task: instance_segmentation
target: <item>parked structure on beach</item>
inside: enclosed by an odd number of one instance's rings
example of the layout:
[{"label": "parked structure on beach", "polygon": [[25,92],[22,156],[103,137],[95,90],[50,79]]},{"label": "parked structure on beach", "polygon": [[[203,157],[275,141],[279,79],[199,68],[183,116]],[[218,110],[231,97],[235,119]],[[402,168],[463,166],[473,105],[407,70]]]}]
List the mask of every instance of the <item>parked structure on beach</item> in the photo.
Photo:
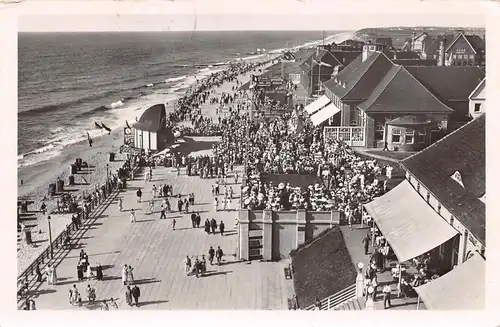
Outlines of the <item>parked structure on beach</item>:
[{"label": "parked structure on beach", "polygon": [[166,109],[164,104],[156,104],[145,111],[140,118],[137,123],[132,126],[132,133],[134,136],[134,145],[136,148],[150,151],[160,151],[166,148],[168,145],[173,143],[174,137],[171,129],[166,126]]}]

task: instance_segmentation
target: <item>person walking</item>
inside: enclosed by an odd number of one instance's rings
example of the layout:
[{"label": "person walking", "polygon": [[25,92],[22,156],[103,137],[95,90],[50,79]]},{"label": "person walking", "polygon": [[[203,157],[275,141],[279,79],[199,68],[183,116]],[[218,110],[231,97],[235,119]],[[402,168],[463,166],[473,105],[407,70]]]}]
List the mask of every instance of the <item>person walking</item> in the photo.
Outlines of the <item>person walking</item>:
[{"label": "person walking", "polygon": [[126,293],[125,291],[125,296],[126,302],[128,306],[132,306],[132,293],[130,287],[131,286],[127,286]]},{"label": "person walking", "polygon": [[160,219],[166,219],[166,209],[164,205],[162,203],[161,208],[161,212]]},{"label": "person walking", "polygon": [[123,268],[122,269],[121,277],[122,281],[122,284],[125,285],[128,283],[127,276],[128,278],[128,272],[127,274],[128,266],[125,264]]},{"label": "person walking", "polygon": [[208,252],[209,256],[209,261],[212,266],[213,264],[214,257],[215,255],[215,251],[211,245]]},{"label": "person walking", "polygon": [[127,279],[128,283],[133,283],[134,281],[133,271],[134,267],[133,269],[129,264],[128,267],[126,271],[127,275]]},{"label": "person walking", "polygon": [[223,252],[219,245],[218,248],[216,252],[217,265],[218,264],[220,267],[222,259],[223,255]]},{"label": "person walking", "polygon": [[130,217],[130,221],[131,223],[135,223],[136,221],[135,213],[134,209],[131,209]]},{"label": "person walking", "polygon": [[141,203],[142,193],[141,189],[138,189],[136,193],[138,199],[138,203]]},{"label": "person walking", "polygon": [[136,285],[135,284],[131,291],[132,292],[132,296],[133,298],[135,303],[134,303],[136,307],[139,307],[139,303],[140,291],[139,287]]},{"label": "person walking", "polygon": [[219,225],[219,230],[221,235],[224,236],[225,225],[224,224],[222,220],[221,221]]},{"label": "person walking", "polygon": [[217,212],[218,210],[218,199],[216,196],[214,199],[214,211]]},{"label": "person walking", "polygon": [[201,217],[199,213],[197,213],[196,216],[196,227],[199,228],[201,223]]},{"label": "person walking", "polygon": [[217,224],[214,218],[213,217],[210,224],[211,230],[211,231],[214,235],[217,228]]},{"label": "person walking", "polygon": [[183,202],[179,194],[178,206],[178,210],[180,214],[182,211],[183,206]]},{"label": "person walking", "polygon": [[96,278],[97,280],[102,281],[103,280],[103,276],[102,267],[100,264],[101,263],[97,263],[96,268]]},{"label": "person walking", "polygon": [[205,222],[205,232],[208,234],[210,234],[210,220],[209,222],[208,217]]},{"label": "person walking", "polygon": [[35,269],[35,272],[37,276],[37,281],[38,283],[42,282],[42,275],[38,264]]},{"label": "person walking", "polygon": [[191,264],[191,260],[188,255],[187,257],[186,255],[186,259],[184,261],[185,267],[185,271],[188,276],[191,270],[192,262]]},{"label": "person walking", "polygon": [[193,211],[191,215],[192,227],[195,228],[196,226],[196,221],[197,217],[194,211]]},{"label": "person walking", "polygon": [[122,212],[123,210],[123,203],[122,198],[120,198],[118,203],[119,211]]},{"label": "person walking", "polygon": [[368,251],[370,239],[368,233],[367,234],[363,239],[362,242],[364,245],[364,249],[365,255],[368,255]]},{"label": "person walking", "polygon": [[386,284],[383,289],[384,308],[385,309],[390,308],[391,306],[391,294],[392,290],[389,284]]},{"label": "person walking", "polygon": [[149,213],[150,215],[153,214],[154,210],[154,200],[152,197],[149,202]]},{"label": "person walking", "polygon": [[176,221],[175,217],[172,221],[172,228],[175,232]]}]

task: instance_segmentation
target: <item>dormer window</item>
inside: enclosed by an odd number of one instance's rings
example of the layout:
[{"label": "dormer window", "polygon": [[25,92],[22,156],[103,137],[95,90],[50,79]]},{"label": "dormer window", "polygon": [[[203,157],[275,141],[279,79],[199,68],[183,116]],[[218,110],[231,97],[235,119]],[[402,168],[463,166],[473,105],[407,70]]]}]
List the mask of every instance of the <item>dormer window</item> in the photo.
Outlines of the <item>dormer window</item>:
[{"label": "dormer window", "polygon": [[476,113],[481,111],[481,103],[475,103],[474,106],[474,112],[476,112]]},{"label": "dormer window", "polygon": [[440,214],[441,214],[441,205],[442,204],[438,203],[437,208],[437,213]]},{"label": "dormer window", "polygon": [[430,193],[427,193],[426,196],[426,200],[429,204],[430,198]]}]

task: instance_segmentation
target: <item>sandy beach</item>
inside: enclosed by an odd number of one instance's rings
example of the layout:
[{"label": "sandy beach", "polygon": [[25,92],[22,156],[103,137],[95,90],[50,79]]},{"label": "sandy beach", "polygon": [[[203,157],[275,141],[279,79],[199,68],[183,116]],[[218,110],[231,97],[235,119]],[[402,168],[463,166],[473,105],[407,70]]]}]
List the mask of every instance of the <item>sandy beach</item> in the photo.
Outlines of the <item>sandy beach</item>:
[{"label": "sandy beach", "polygon": [[[48,185],[55,182],[59,178],[65,181],[65,188],[68,189],[67,182],[70,175],[70,164],[74,163],[77,158],[81,158],[94,168],[75,175],[75,186],[68,186],[72,193],[78,195],[89,189],[94,188],[96,184],[105,181],[107,172],[106,163],[110,172],[115,172],[121,165],[125,155],[120,155],[119,150],[123,142],[123,130],[119,128],[112,131],[109,136],[105,131],[102,136],[93,139],[93,144],[91,148],[86,140],[64,148],[60,155],[52,159],[30,166],[18,168],[18,197],[35,202],[29,208],[29,213],[25,219],[21,218],[21,222],[25,225],[25,229],[32,231],[33,246],[29,246],[22,240],[22,236],[18,227],[18,273],[20,273],[30,265],[48,246],[48,228],[47,215],[43,215],[39,210],[42,200],[48,193]],[[71,215],[65,214],[51,214],[51,226],[53,239],[58,236],[71,221]],[[201,107],[202,116],[217,120],[216,104],[206,104]],[[214,95],[218,96],[224,93],[230,93],[236,82],[227,82],[214,89]],[[266,55],[245,60],[249,62],[256,62],[265,61],[278,55]],[[45,202],[49,213],[56,207],[57,196]],[[249,81],[251,74],[256,72],[249,72],[237,78],[243,84]],[[116,152],[115,161],[109,162],[109,152]],[[168,106],[167,111],[173,110],[173,106]],[[82,176],[89,183],[83,184]],[[260,68],[264,71],[269,64]],[[181,124],[190,124],[190,122],[184,122]],[[19,184],[23,179],[23,185]],[[218,139],[214,138],[214,142]]]}]

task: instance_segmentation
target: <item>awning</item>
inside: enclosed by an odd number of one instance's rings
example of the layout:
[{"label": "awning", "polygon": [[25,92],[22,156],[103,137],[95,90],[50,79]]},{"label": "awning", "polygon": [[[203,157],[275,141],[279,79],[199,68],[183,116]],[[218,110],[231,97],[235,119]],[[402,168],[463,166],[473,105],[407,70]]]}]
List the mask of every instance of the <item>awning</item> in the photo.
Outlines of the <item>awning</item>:
[{"label": "awning", "polygon": [[474,256],[451,271],[435,280],[416,288],[415,289],[423,301],[427,309],[436,310],[485,310],[485,261],[479,254],[475,254]]},{"label": "awning", "polygon": [[319,125],[325,121],[339,112],[340,112],[340,109],[336,107],[332,102],[325,107],[321,109],[317,112],[311,116],[311,120],[314,126],[318,126]]},{"label": "awning", "polygon": [[392,248],[399,261],[402,262],[412,259],[433,249],[454,237],[458,232],[433,210],[411,185],[406,179],[390,191],[382,196],[365,205],[366,210],[370,214],[380,230]]},{"label": "awning", "polygon": [[314,114],[316,112],[320,109],[327,105],[330,101],[329,99],[326,95],[322,95],[321,97],[309,104],[305,107],[305,109],[308,113],[310,115]]}]

